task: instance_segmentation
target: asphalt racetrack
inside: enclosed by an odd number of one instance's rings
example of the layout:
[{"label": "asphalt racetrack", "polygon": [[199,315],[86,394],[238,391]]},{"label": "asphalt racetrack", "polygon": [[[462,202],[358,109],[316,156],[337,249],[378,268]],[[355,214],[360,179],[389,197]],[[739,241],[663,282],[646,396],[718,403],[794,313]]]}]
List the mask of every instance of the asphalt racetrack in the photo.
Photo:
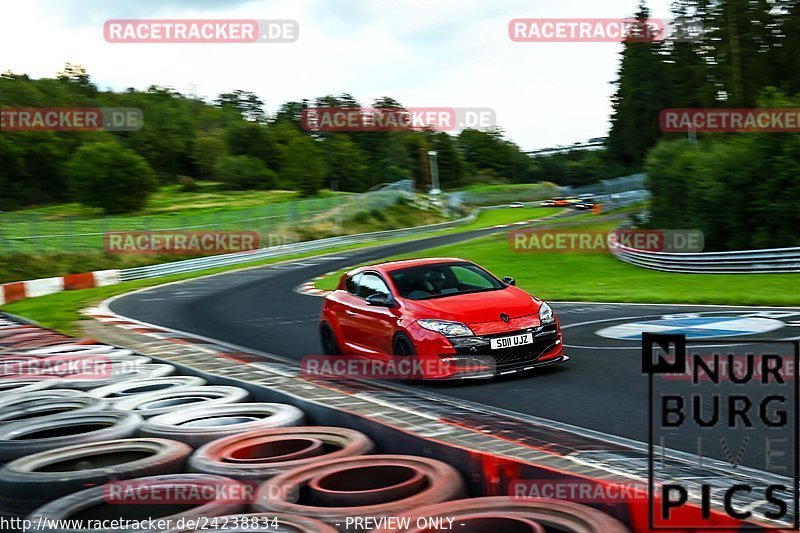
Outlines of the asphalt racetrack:
[{"label": "asphalt racetrack", "polygon": [[[599,303],[553,303],[564,331],[565,351],[572,359],[563,365],[522,375],[507,376],[491,381],[409,385],[420,393],[431,392],[488,406],[565,423],[642,442],[648,439],[648,377],[642,373],[640,334],[643,330],[686,334],[704,347],[714,344],[701,342],[705,338],[742,340],[741,345],[701,348],[705,353],[792,352],[785,346],[757,344],[758,338],[797,338],[800,334],[800,309],[775,309]],[[424,256],[423,250],[492,233],[499,229],[483,229],[255,268],[158,287],[118,298],[111,303],[112,311],[131,318],[293,359],[320,354],[317,329],[321,298],[296,293],[294,288],[314,277],[341,268],[398,254],[418,251]],[[677,431],[664,442],[667,447],[693,453],[698,451],[696,435],[703,436],[701,455],[723,459],[742,453],[742,464],[765,471],[769,435],[755,434],[744,447],[738,441],[719,442],[723,436],[712,430],[688,436]],[[676,381],[665,387],[686,385]],[[791,437],[785,429],[779,437]],[[514,276],[511,271],[494,274]]]}]

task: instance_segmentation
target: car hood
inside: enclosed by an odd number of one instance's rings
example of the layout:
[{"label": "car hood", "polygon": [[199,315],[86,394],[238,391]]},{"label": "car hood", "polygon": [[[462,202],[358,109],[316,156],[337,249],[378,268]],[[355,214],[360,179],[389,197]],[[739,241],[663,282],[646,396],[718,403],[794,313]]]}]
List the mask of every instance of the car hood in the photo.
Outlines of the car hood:
[{"label": "car hood", "polygon": [[464,323],[471,326],[480,324],[501,322],[500,313],[506,314],[512,319],[532,315],[538,316],[538,311],[541,305],[540,301],[534,301],[528,293],[516,287],[510,286],[500,290],[464,294],[426,300],[406,300],[407,307],[418,319],[424,318],[455,321]]}]

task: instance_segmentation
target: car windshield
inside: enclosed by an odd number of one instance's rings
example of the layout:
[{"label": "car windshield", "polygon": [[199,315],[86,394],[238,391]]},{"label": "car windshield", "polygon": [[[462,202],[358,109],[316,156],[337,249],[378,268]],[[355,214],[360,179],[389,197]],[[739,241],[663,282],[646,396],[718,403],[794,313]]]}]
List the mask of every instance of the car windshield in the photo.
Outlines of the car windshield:
[{"label": "car windshield", "polygon": [[506,286],[493,276],[476,265],[469,263],[441,263],[400,269],[389,273],[400,297],[413,300],[420,300],[453,296],[469,293],[481,292],[502,289]]}]

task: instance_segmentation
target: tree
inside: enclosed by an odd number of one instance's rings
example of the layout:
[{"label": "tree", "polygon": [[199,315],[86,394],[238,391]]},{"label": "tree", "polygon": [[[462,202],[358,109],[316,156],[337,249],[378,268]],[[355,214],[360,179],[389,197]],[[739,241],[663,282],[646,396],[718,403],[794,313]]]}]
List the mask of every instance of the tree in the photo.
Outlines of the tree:
[{"label": "tree", "polygon": [[215,179],[225,184],[230,189],[270,189],[274,187],[276,182],[276,174],[269,169],[258,159],[248,156],[227,156],[218,160],[214,168]]},{"label": "tree", "polygon": [[624,41],[621,64],[616,83],[617,89],[612,99],[613,113],[611,119],[612,124],[608,141],[608,149],[614,159],[625,166],[636,168],[641,165],[647,152],[662,135],[659,124],[659,114],[669,100],[666,94],[665,71],[660,55],[662,44],[649,41],[639,36],[646,30],[649,12],[642,2],[635,17],[639,25],[634,27],[631,36]]},{"label": "tree", "polygon": [[245,122],[238,122],[231,125],[225,132],[225,136],[229,152],[234,155],[244,155],[253,157],[258,159],[273,171],[280,168],[280,154],[275,142],[274,135],[269,127],[255,123]]},{"label": "tree", "polygon": [[254,122],[264,124],[267,122],[267,116],[264,110],[264,102],[258,98],[256,94],[248,91],[238,90],[234,90],[233,92],[221,94],[215,102],[218,107],[223,108],[228,107],[237,110],[246,121]]},{"label": "tree", "polygon": [[82,145],[75,153],[66,167],[72,190],[77,200],[86,205],[101,208],[107,213],[115,214],[136,211],[145,206],[150,193],[157,189],[157,182],[154,172],[144,159],[131,150],[122,147],[113,140]]},{"label": "tree", "polygon": [[323,154],[327,170],[325,178],[329,181],[336,180],[339,190],[348,191],[362,191],[367,188],[368,168],[365,157],[360,148],[345,135],[335,133],[328,136],[321,144]]},{"label": "tree", "polygon": [[323,156],[317,142],[307,136],[298,134],[290,140],[284,152],[281,172],[283,180],[304,196],[311,196],[315,194],[322,188],[325,175],[325,165]]},{"label": "tree", "polygon": [[213,179],[215,172],[215,166],[218,160],[228,155],[228,149],[225,141],[215,134],[196,138],[194,145],[193,154],[194,163],[200,177],[207,179]]}]

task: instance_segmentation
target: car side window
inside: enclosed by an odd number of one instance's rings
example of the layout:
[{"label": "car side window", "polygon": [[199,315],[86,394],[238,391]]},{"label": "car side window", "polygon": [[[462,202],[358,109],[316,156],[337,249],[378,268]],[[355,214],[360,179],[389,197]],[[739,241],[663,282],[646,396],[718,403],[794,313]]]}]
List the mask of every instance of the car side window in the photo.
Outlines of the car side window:
[{"label": "car side window", "polygon": [[346,289],[350,294],[354,295],[358,295],[358,283],[360,276],[361,278],[361,273],[357,273],[357,274],[350,276],[346,279],[345,284]]},{"label": "car side window", "polygon": [[368,273],[362,275],[359,281],[358,297],[366,298],[375,294],[379,294],[389,296],[390,292],[388,287],[384,281],[377,275]]}]

